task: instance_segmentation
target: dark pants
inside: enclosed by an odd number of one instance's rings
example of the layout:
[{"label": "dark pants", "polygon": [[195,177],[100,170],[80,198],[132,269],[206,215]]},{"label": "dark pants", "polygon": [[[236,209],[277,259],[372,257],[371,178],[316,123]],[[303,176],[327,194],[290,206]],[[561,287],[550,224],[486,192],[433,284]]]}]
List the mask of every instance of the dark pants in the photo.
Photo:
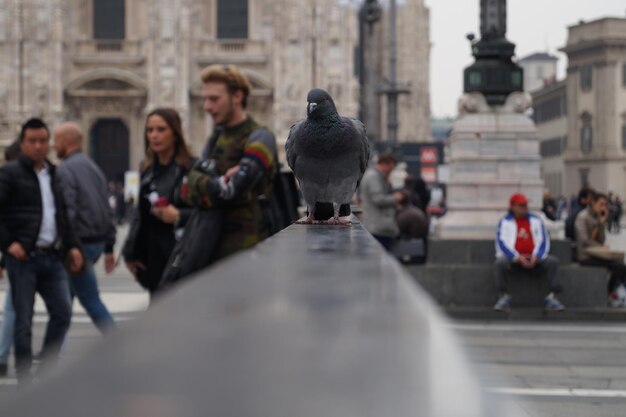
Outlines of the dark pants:
[{"label": "dark pants", "polygon": [[373,235],[373,236],[388,252],[393,245],[395,241],[395,238],[386,236]]},{"label": "dark pants", "polygon": [[502,293],[508,293],[507,276],[512,269],[527,271],[532,274],[545,274],[549,284],[550,291],[556,293],[562,292],[558,277],[559,261],[554,255],[548,255],[548,257],[542,260],[538,260],[536,266],[530,270],[523,267],[518,263],[512,261],[507,258],[501,258],[496,260],[494,266],[497,289]]},{"label": "dark pants", "polygon": [[69,283],[64,267],[56,254],[52,252],[33,255],[28,261],[19,261],[8,255],[6,259],[6,264],[11,286],[11,293],[15,311],[14,350],[15,350],[17,375],[20,382],[24,382],[31,378],[30,372],[32,359],[32,323],[35,298],[35,294],[39,293],[45,303],[49,315],[49,319],[42,349],[42,364],[55,361],[58,357],[61,345],[69,328],[71,320],[71,309]]},{"label": "dark pants", "polygon": [[582,265],[587,266],[592,266],[603,267],[607,268],[610,272],[610,278],[608,284],[608,292],[610,293],[616,289],[619,285],[621,283],[626,285],[626,265],[621,262],[607,260],[596,258],[590,258],[590,259],[578,262]]}]

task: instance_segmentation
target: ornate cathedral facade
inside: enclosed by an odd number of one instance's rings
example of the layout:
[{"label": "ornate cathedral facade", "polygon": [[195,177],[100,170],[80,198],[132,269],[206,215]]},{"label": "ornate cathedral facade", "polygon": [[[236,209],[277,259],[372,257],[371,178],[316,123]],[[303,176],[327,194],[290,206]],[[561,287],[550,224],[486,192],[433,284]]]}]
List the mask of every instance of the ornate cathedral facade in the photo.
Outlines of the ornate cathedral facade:
[{"label": "ornate cathedral facade", "polygon": [[[354,116],[358,113],[359,88],[355,65],[355,52],[358,42],[358,0],[0,0],[0,147],[7,146],[15,137],[22,122],[31,116],[41,117],[52,126],[64,120],[78,121],[86,134],[86,150],[103,168],[109,179],[119,180],[124,171],[136,169],[144,154],[143,128],[146,114],[157,106],[174,107],[182,114],[187,139],[196,152],[200,151],[212,126],[202,109],[200,71],[209,64],[237,64],[249,78],[253,88],[248,110],[256,119],[274,130],[280,143],[284,143],[291,123],[305,115],[306,93],[313,86],[325,88],[332,94],[341,114]],[[429,135],[429,105],[428,72],[429,63],[428,10],[421,0],[405,0],[399,4],[398,39],[398,79],[410,82],[411,94],[400,99],[400,139],[410,141],[427,140]],[[381,61],[384,56],[385,36],[381,35]],[[381,96],[378,111],[384,115],[384,100]],[[379,74],[384,78],[385,64],[381,62]]]}]

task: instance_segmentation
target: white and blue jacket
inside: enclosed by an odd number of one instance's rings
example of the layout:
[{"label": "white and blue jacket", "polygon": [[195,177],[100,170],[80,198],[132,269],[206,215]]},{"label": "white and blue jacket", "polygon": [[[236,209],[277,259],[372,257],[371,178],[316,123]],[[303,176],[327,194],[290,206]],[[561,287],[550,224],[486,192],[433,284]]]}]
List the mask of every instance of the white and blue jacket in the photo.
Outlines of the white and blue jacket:
[{"label": "white and blue jacket", "polygon": [[[518,234],[517,225],[513,214],[509,213],[499,221],[496,240],[496,258],[507,258],[512,260],[518,257],[519,255],[515,248]],[[529,213],[528,215],[532,237],[533,237],[534,247],[533,254],[537,259],[542,260],[548,256],[550,249],[550,241],[549,236],[542,219],[533,213]]]}]

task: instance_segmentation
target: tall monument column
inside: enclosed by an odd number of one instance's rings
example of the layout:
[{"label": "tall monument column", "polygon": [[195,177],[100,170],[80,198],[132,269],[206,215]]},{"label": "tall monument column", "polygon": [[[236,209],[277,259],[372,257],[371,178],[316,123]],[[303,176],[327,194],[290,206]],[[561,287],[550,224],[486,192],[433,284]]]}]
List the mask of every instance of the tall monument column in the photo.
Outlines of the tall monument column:
[{"label": "tall monument column", "polygon": [[475,41],[473,35],[468,35],[475,62],[464,71],[464,94],[459,101],[459,115],[454,124],[450,139],[450,178],[447,188],[448,213],[437,225],[435,232],[437,237],[456,239],[493,239],[498,219],[507,211],[509,195],[520,191],[528,196],[531,211],[541,208],[543,183],[540,176],[539,141],[535,124],[525,113],[531,104],[530,97],[523,92],[523,71],[512,61],[515,45],[506,39],[506,0],[481,0],[480,26],[481,40]]}]

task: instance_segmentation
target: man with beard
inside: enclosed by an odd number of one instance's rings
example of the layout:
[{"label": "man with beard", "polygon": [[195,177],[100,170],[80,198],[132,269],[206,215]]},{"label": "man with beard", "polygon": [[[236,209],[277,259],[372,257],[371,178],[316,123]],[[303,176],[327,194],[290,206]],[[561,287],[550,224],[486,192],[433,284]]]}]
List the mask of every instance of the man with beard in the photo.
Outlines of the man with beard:
[{"label": "man with beard", "polygon": [[264,216],[265,208],[271,196],[274,178],[277,173],[277,154],[275,137],[272,132],[255,121],[246,111],[247,102],[251,89],[250,83],[235,65],[213,65],[204,69],[201,76],[203,82],[202,93],[204,110],[213,118],[214,130],[203,152],[203,160],[189,173],[187,187],[187,201],[195,207],[220,210],[223,217],[215,233],[220,233],[216,244],[210,255],[213,261],[253,246],[268,236],[269,232]]}]

